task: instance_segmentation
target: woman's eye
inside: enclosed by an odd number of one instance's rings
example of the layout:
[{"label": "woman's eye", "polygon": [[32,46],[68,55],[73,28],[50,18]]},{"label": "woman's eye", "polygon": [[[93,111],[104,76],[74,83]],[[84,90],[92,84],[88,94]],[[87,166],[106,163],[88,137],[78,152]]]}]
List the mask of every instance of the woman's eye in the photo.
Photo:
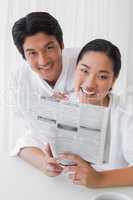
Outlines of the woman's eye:
[{"label": "woman's eye", "polygon": [[83,68],[81,68],[80,71],[84,73],[89,73],[87,69]]}]

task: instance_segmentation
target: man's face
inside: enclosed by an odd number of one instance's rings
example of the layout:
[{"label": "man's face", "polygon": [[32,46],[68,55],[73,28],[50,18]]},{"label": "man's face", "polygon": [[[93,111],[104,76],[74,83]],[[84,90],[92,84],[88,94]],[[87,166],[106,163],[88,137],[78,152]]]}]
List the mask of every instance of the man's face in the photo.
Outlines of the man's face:
[{"label": "man's face", "polygon": [[79,62],[76,69],[75,76],[75,90],[78,94],[79,96],[80,102],[89,104],[104,105],[108,95],[109,91],[112,87],[114,83],[115,79],[113,69],[113,64],[111,60],[106,54],[99,52],[89,51],[91,52],[86,53]]},{"label": "man's face", "polygon": [[[51,84],[54,85],[56,82],[61,72],[62,68],[62,50],[58,42],[54,36],[48,35],[44,33],[40,32],[32,36],[27,37],[24,42],[23,46],[25,57],[27,61],[30,65],[33,71],[37,73],[41,78],[47,81]],[[63,45],[62,43],[62,47],[63,49]]]}]

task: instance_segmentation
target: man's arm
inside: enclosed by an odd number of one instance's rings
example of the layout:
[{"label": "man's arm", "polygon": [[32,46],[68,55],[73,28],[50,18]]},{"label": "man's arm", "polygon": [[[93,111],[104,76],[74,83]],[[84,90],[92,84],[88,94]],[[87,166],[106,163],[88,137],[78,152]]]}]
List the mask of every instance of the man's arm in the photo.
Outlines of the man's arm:
[{"label": "man's arm", "polygon": [[45,152],[44,153],[41,149],[34,147],[24,147],[26,148],[22,148],[19,153],[18,156],[25,161],[31,165],[37,168],[42,171],[47,175],[53,177],[59,175],[62,171],[62,167],[58,165],[54,158],[51,155],[50,149],[46,149],[48,150]]}]

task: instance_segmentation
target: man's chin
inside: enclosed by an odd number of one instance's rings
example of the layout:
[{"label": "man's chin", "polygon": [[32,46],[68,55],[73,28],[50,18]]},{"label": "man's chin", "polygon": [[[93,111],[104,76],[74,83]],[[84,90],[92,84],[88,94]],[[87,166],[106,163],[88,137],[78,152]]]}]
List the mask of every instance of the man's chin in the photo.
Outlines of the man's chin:
[{"label": "man's chin", "polygon": [[50,80],[51,82],[52,78],[50,75],[42,73],[39,73],[40,78],[49,82]]},{"label": "man's chin", "polygon": [[45,76],[41,76],[41,79],[46,81],[49,85],[53,87],[54,86],[56,82],[53,78]]}]

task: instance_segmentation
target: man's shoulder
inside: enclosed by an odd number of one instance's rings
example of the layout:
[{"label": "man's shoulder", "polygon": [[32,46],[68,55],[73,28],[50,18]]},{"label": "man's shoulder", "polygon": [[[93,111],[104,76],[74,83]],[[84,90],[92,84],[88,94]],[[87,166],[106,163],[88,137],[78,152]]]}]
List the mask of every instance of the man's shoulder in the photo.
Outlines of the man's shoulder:
[{"label": "man's shoulder", "polygon": [[11,75],[11,79],[14,85],[19,86],[24,86],[28,82],[30,83],[32,79],[32,76],[34,75],[32,75],[30,67],[26,64],[22,64],[24,65],[19,66],[19,68],[16,68],[15,71],[13,71]]}]

